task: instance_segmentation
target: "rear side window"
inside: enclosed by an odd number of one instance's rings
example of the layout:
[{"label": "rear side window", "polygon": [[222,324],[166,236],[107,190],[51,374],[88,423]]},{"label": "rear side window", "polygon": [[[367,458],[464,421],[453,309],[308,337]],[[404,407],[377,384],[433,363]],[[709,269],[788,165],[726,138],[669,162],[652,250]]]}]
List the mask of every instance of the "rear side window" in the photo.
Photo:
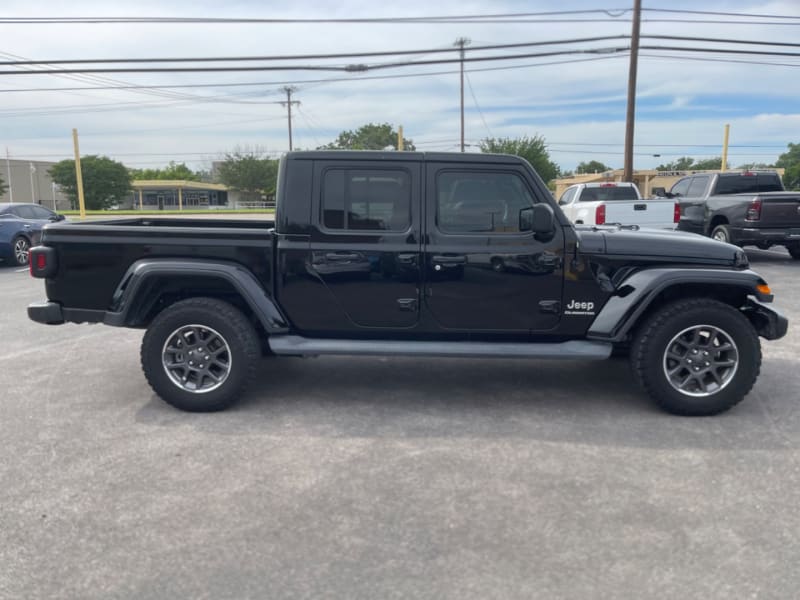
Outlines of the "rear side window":
[{"label": "rear side window", "polygon": [[604,187],[600,186],[598,187],[588,187],[584,189],[580,197],[580,201],[604,201],[627,200],[636,200],[639,198],[635,189],[629,186],[614,186]]},{"label": "rear side window", "polygon": [[411,224],[411,181],[410,174],[404,170],[340,169],[328,169],[323,175],[322,221],[325,228],[337,230],[386,231],[406,231]]},{"label": "rear side window", "polygon": [[753,173],[749,174],[731,173],[733,174],[720,175],[715,192],[721,195],[743,193],[753,193],[775,191],[783,191],[778,175],[774,173]]},{"label": "rear side window", "polygon": [[14,212],[20,217],[24,219],[35,219],[37,218],[33,210],[33,207],[22,205],[13,208],[13,212]]}]

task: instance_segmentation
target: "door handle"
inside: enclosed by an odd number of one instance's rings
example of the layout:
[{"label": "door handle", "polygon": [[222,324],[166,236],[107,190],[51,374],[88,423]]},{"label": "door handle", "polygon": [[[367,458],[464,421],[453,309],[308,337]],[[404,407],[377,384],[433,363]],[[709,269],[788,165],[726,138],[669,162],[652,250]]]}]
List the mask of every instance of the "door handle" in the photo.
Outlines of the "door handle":
[{"label": "door handle", "polygon": [[325,259],[332,262],[337,262],[354,261],[359,259],[362,255],[355,253],[325,253]]},{"label": "door handle", "polygon": [[439,255],[435,255],[431,258],[433,262],[443,265],[451,265],[466,264],[467,260],[466,256],[462,255],[453,255],[445,256]]}]

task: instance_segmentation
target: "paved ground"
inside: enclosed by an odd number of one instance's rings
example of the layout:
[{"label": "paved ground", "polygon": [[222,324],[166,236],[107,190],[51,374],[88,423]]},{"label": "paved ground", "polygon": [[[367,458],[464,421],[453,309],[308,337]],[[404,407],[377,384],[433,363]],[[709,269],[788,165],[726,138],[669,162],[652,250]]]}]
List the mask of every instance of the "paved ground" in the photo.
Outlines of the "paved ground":
[{"label": "paved ground", "polygon": [[433,599],[586,598],[794,598],[800,588],[800,312],[800,264],[782,253],[752,251],[753,266],[766,276],[795,325],[786,339],[766,345],[762,377],[746,401],[727,415],[704,419],[675,418],[656,411],[632,384],[625,361],[583,364],[438,360],[326,359],[265,362],[258,388],[233,411],[212,415],[181,414],[158,400],[147,386],[137,363],[141,333],[89,325],[40,326],[26,320],[23,307],[43,296],[42,284],[11,268],[0,268],[0,598],[429,598]]}]

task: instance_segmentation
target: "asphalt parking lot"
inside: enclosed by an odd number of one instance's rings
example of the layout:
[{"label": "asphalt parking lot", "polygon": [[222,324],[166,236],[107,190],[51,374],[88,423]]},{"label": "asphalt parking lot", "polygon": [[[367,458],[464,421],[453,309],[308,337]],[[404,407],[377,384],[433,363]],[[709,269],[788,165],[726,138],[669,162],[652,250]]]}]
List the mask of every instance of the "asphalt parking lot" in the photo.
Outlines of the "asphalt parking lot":
[{"label": "asphalt parking lot", "polygon": [[793,598],[800,585],[800,264],[785,253],[751,250],[751,263],[769,282],[791,325],[786,339],[765,343],[762,375],[748,398],[731,412],[714,418],[679,418],[660,413],[634,385],[624,360],[603,363],[339,358],[266,360],[255,388],[233,411],[209,415],[179,413],[154,396],[140,371],[138,355],[141,332],[86,325],[41,326],[27,320],[25,306],[44,297],[43,284],[14,268],[0,267],[0,440],[0,598],[478,598]]}]

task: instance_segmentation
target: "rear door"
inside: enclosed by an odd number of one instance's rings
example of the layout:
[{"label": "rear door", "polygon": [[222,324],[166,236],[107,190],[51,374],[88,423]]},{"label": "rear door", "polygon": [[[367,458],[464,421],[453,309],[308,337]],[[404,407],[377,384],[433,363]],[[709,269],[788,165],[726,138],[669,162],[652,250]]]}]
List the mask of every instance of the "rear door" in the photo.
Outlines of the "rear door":
[{"label": "rear door", "polygon": [[319,313],[325,315],[324,326],[326,330],[363,331],[373,328],[405,329],[417,324],[419,312],[421,240],[420,231],[420,163],[410,161],[321,161],[314,162],[314,182],[310,251],[306,266],[307,273],[324,284],[324,291],[313,300],[319,307]]},{"label": "rear door", "polygon": [[479,333],[483,332],[525,334],[553,329],[560,320],[563,271],[564,235],[560,225],[550,239],[538,241],[532,232],[521,232],[519,226],[520,211],[544,200],[519,165],[474,165],[430,162],[426,164],[425,245],[425,309],[441,329],[456,332]]}]

